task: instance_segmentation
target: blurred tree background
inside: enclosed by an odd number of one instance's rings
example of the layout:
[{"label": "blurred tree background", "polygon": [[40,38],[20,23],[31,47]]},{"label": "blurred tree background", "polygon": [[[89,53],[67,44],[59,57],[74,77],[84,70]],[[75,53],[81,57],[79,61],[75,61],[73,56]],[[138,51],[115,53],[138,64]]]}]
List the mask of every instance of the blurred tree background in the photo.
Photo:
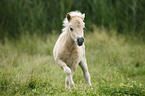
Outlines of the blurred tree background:
[{"label": "blurred tree background", "polygon": [[86,18],[85,20],[87,29],[91,30],[92,29],[92,25],[95,25],[99,27],[103,26],[109,30],[114,30],[118,32],[119,33],[127,34],[134,33],[140,35],[145,36],[145,11],[144,13],[145,7],[145,0],[0,0],[0,39],[2,39],[5,37],[16,37],[20,35],[22,33],[28,33],[32,34],[35,33],[39,33],[44,34],[51,33],[54,31],[60,33],[61,31],[62,25],[62,21],[64,20],[66,13],[71,11],[78,10],[85,13],[86,14]]}]

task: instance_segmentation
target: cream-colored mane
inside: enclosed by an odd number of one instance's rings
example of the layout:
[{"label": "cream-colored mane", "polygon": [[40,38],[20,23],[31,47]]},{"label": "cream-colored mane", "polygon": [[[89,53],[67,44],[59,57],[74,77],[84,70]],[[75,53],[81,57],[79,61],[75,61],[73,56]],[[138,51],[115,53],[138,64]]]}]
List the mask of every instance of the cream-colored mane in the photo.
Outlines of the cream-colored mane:
[{"label": "cream-colored mane", "polygon": [[[85,17],[85,14],[83,14],[78,11],[71,11],[73,12],[69,12],[69,13],[73,19],[73,17],[78,17],[82,19],[82,21]],[[69,27],[68,28],[69,22],[67,19],[67,17],[66,17],[63,22],[64,29],[63,27],[62,32],[63,32],[67,31]],[[84,23],[83,21],[84,25],[86,24]]]}]

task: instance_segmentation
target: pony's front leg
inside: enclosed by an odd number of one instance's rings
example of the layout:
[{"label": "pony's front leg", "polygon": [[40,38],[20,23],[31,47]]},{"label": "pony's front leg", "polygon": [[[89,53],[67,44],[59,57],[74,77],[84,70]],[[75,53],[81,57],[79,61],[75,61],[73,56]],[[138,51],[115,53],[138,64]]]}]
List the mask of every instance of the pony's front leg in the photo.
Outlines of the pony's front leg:
[{"label": "pony's front leg", "polygon": [[64,70],[64,72],[66,75],[65,87],[68,88],[75,88],[74,85],[74,83],[72,77],[72,72],[70,68],[61,60],[59,60],[61,59],[57,60],[58,65]]},{"label": "pony's front leg", "polygon": [[80,64],[79,64],[83,72],[83,75],[85,79],[89,86],[91,86],[92,85],[90,79],[90,75],[88,71],[88,65],[87,67],[86,57],[84,56],[81,61]]}]

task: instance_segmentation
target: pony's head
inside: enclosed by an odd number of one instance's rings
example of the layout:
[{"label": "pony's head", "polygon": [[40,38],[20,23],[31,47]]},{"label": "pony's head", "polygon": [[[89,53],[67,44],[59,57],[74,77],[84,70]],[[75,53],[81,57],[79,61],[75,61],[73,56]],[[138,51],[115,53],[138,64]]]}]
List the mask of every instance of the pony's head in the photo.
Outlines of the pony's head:
[{"label": "pony's head", "polygon": [[66,26],[66,28],[64,28],[64,31],[66,29],[67,31],[70,35],[73,41],[74,40],[77,44],[78,46],[82,46],[84,41],[84,34],[83,30],[85,27],[85,23],[83,21],[85,17],[85,14],[83,14],[77,11],[75,11],[73,12],[67,13],[66,18],[64,21],[64,26]]}]

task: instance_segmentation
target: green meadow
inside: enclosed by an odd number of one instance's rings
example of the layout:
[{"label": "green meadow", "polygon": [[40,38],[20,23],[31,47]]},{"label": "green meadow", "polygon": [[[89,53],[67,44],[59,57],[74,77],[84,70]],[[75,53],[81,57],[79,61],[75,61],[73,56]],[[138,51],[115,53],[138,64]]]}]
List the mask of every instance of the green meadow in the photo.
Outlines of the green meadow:
[{"label": "green meadow", "polygon": [[82,71],[80,67],[78,67],[74,75],[73,80],[74,80],[76,89],[65,89],[65,75],[64,73],[55,62],[53,56],[53,48],[56,41],[59,35],[58,33],[45,35],[41,35],[35,34],[31,35],[27,34],[20,35],[20,38],[14,39],[4,38],[5,43],[0,43],[0,96],[13,95],[39,95],[43,96],[48,95],[62,95],[66,96],[75,95],[77,96],[82,95],[82,96],[87,95],[99,96],[106,95],[116,95],[114,96],[123,95],[128,95],[141,96],[145,95],[145,45],[144,40],[142,35],[142,37],[135,35],[127,35],[119,34],[114,31],[113,30],[109,31],[104,28],[95,28],[93,32],[85,32],[85,36],[86,56],[89,70],[91,77],[92,87],[88,87],[83,77]]}]

